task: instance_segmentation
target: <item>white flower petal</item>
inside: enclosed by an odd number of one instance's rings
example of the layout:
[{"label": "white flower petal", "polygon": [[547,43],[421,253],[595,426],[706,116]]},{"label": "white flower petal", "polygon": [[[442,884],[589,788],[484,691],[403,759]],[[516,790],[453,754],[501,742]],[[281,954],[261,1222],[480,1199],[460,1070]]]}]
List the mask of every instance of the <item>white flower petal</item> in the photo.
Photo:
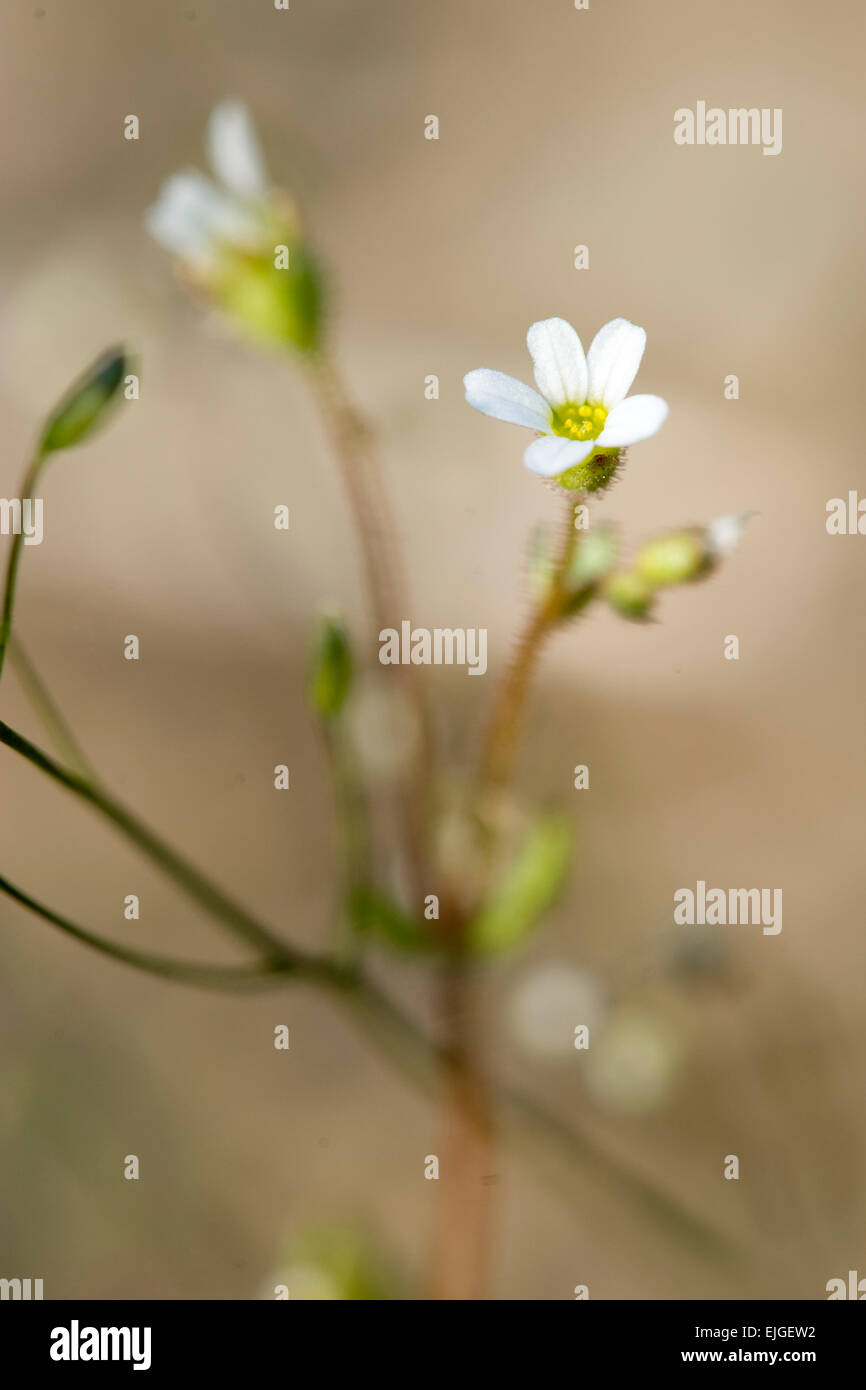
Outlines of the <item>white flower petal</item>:
[{"label": "white flower petal", "polygon": [[593,441],[576,441],[557,436],[549,435],[534,441],[526,450],[524,456],[524,464],[532,472],[543,477],[555,477],[587,458],[595,446]]},{"label": "white flower petal", "polygon": [[196,171],[192,170],[174,175],[162,186],[156,203],[146,212],[146,226],[151,235],[173,254],[185,260],[198,260],[207,255],[210,244],[213,200],[216,190],[209,180]]},{"label": "white flower petal", "polygon": [[269,184],[254,126],[246,106],[241,101],[227,100],[218,104],[211,113],[207,131],[207,149],[209,161],[214,172],[228,190],[236,196],[248,200],[258,200],[264,198],[268,191]]},{"label": "white flower petal", "polygon": [[527,345],[533,360],[535,381],[542,395],[555,407],[568,403],[581,404],[586,400],[588,374],[585,354],[578,334],[568,322],[559,317],[533,323],[527,334]]},{"label": "white flower petal", "polygon": [[610,410],[626,397],[639,368],[646,342],[645,330],[619,317],[602,327],[591,344],[587,358],[589,377],[587,397],[590,401],[600,403]]},{"label": "white flower petal", "polygon": [[600,447],[624,447],[649,437],[656,433],[668,415],[668,404],[660,397],[653,395],[635,395],[623,401],[611,410],[601,434],[595,443]]},{"label": "white flower petal", "polygon": [[170,178],[162,189],[158,202],[148,215],[148,225],[153,234],[173,251],[187,260],[199,260],[221,242],[252,250],[259,244],[262,233],[260,223],[245,206],[196,170],[187,170]]},{"label": "white flower petal", "polygon": [[490,369],[478,369],[468,373],[463,379],[467,403],[488,416],[537,430],[547,430],[550,423],[550,410],[545,400],[529,386],[506,374]]}]

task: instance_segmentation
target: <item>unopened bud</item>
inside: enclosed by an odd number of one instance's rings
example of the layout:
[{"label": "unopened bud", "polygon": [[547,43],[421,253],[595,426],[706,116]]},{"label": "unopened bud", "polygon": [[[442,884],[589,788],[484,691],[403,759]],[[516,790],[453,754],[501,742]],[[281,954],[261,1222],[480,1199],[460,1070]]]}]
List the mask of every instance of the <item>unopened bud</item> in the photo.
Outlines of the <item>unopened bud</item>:
[{"label": "unopened bud", "polygon": [[657,537],[647,542],[640,550],[635,561],[635,570],[640,577],[653,587],[660,587],[687,583],[697,578],[706,571],[708,560],[701,532],[690,530]]},{"label": "unopened bud", "polygon": [[40,445],[42,455],[68,448],[82,441],[105,422],[108,409],[124,379],[128,365],[126,354],[122,349],[116,348],[108,351],[98,358],[69,390],[54,409],[47,421]]},{"label": "unopened bud", "polygon": [[606,600],[621,616],[637,621],[645,619],[649,616],[653,600],[653,588],[641,575],[634,571],[620,571],[606,578],[603,587],[603,593]]}]

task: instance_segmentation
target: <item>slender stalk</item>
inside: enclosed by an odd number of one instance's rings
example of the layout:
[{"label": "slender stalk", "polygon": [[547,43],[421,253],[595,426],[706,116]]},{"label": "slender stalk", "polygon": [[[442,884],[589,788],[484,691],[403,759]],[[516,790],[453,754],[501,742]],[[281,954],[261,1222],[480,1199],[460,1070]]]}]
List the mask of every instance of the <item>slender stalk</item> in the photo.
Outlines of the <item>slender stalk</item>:
[{"label": "slender stalk", "polygon": [[8,652],[11,663],[24,693],[30,702],[68,768],[93,785],[98,785],[100,779],[18,638],[13,633],[9,642]]},{"label": "slender stalk", "polygon": [[163,870],[192,899],[227,926],[235,935],[278,959],[284,959],[292,954],[292,948],[216,886],[110,795],[78,774],[64,768],[23,736],[0,720],[0,741],[103,814],[145,854]]},{"label": "slender stalk", "polygon": [[[0,614],[0,673],[1,675],[12,629],[12,622],[18,574],[24,539],[23,528],[13,535],[10,548],[5,577],[2,607]],[[45,457],[41,452],[37,452],[26,469],[20,491],[20,500],[23,506],[24,501],[32,499],[38,477],[45,462]]]},{"label": "slender stalk", "polygon": [[[425,1093],[434,1097],[455,1065],[454,1054],[434,1044],[368,977],[347,971],[327,958],[310,956],[286,949],[283,957],[237,967],[205,966],[129,950],[72,923],[0,877],[0,891],[60,930],[106,956],[147,973],[182,984],[233,991],[277,987],[303,981],[326,990],[384,1056]],[[616,1199],[627,1198],[638,1218],[642,1216],[661,1233],[698,1251],[705,1258],[732,1260],[738,1253],[735,1246],[707,1223],[678,1204],[677,1200],[603,1151],[533,1101],[514,1089],[499,1086],[490,1089],[491,1112],[498,1114],[512,1143],[567,1199],[583,1211],[588,1187]]]},{"label": "slender stalk", "polygon": [[269,984],[273,978],[290,974],[309,980],[328,979],[334,970],[328,961],[294,951],[283,960],[260,961],[240,966],[225,966],[189,962],[126,947],[87,930],[42,904],[0,874],[0,891],[53,925],[69,936],[104,955],[148,974],[181,983],[213,989],[237,990]]},{"label": "slender stalk", "polygon": [[[442,998],[442,1014],[449,1065],[445,1080],[441,1212],[432,1258],[431,1288],[434,1299],[477,1300],[483,1297],[490,1240],[493,1172],[496,1164],[492,1098],[479,1061],[476,1007],[468,965],[459,948],[465,924],[458,921],[447,934],[453,945],[446,968]],[[482,757],[478,784],[483,795],[501,786],[508,779],[530,679],[542,642],[561,615],[564,597],[564,581],[575,543],[574,500],[569,498],[557,563],[548,595],[535,607],[515,647],[495,708]]]},{"label": "slender stalk", "polygon": [[530,682],[543,644],[561,616],[564,596],[564,582],[577,539],[574,523],[575,500],[572,493],[566,499],[558,557],[548,592],[531,610],[523,629],[516,639],[509,664],[495,704],[482,752],[478,778],[479,786],[483,792],[500,788],[507,782],[512,768],[517,736],[524,712]]},{"label": "slender stalk", "polygon": [[[398,626],[405,615],[399,604],[407,602],[408,587],[396,542],[397,532],[390,515],[372,448],[372,431],[366,419],[353,405],[332,358],[323,350],[313,358],[307,374],[338,463],[361,551],[373,621],[377,631]],[[431,720],[419,672],[413,666],[399,667],[399,676],[416,717],[417,747],[413,765],[404,778],[400,794],[400,811],[413,894],[418,906],[430,888],[427,848],[428,800],[434,766]]]},{"label": "slender stalk", "polygon": [[493,1183],[496,1177],[494,1108],[491,1093],[480,1068],[473,983],[465,963],[459,957],[447,962],[443,979],[442,1008],[447,1028],[446,1064],[443,1077],[445,1099],[441,1137],[439,1215],[432,1254],[431,1297],[436,1300],[480,1301],[484,1297],[491,1234]]},{"label": "slender stalk", "polygon": [[334,957],[346,963],[356,961],[360,952],[361,939],[353,917],[353,911],[359,895],[368,883],[370,854],[368,809],[353,747],[339,718],[322,720],[321,728],[331,773],[339,849],[338,860],[341,866],[341,881],[339,887],[339,916],[334,947]]}]

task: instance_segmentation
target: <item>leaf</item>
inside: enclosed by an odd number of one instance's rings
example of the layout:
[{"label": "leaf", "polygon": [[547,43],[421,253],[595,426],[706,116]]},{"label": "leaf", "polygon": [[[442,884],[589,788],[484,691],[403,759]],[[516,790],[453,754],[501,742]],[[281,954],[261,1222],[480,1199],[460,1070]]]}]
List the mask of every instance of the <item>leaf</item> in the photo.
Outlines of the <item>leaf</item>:
[{"label": "leaf", "polygon": [[358,888],[354,894],[351,906],[353,920],[358,931],[378,936],[384,943],[405,953],[417,954],[433,950],[436,944],[434,934],[419,922],[409,917],[387,897],[369,888]]},{"label": "leaf", "polygon": [[572,839],[569,824],[560,816],[549,815],[539,818],[530,829],[516,857],[484,906],[470,925],[467,934],[467,946],[475,954],[494,954],[513,948],[523,940],[555,900],[562,888],[571,859]]}]

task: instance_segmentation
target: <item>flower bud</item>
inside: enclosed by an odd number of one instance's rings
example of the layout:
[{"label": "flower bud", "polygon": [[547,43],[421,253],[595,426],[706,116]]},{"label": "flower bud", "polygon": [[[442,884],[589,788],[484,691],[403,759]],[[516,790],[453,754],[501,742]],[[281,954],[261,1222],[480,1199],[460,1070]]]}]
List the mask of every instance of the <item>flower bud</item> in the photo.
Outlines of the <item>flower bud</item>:
[{"label": "flower bud", "polygon": [[686,583],[698,578],[707,570],[708,558],[701,533],[693,529],[656,537],[642,547],[635,560],[635,572],[652,587],[661,587]]},{"label": "flower bud", "polygon": [[47,421],[39,447],[41,455],[65,449],[81,442],[104,423],[108,409],[123,381],[128,368],[128,359],[123,349],[113,348],[101,355],[69,390],[54,409]]},{"label": "flower bud", "polygon": [[309,695],[314,710],[324,719],[332,718],[339,714],[349,693],[353,671],[352,657],[348,634],[344,624],[339,618],[327,615],[322,620],[314,641],[310,668]]},{"label": "flower bud", "polygon": [[634,620],[644,620],[650,615],[653,599],[653,590],[651,585],[639,574],[634,571],[620,571],[608,577],[604,582],[603,593],[606,600],[621,616]]}]

